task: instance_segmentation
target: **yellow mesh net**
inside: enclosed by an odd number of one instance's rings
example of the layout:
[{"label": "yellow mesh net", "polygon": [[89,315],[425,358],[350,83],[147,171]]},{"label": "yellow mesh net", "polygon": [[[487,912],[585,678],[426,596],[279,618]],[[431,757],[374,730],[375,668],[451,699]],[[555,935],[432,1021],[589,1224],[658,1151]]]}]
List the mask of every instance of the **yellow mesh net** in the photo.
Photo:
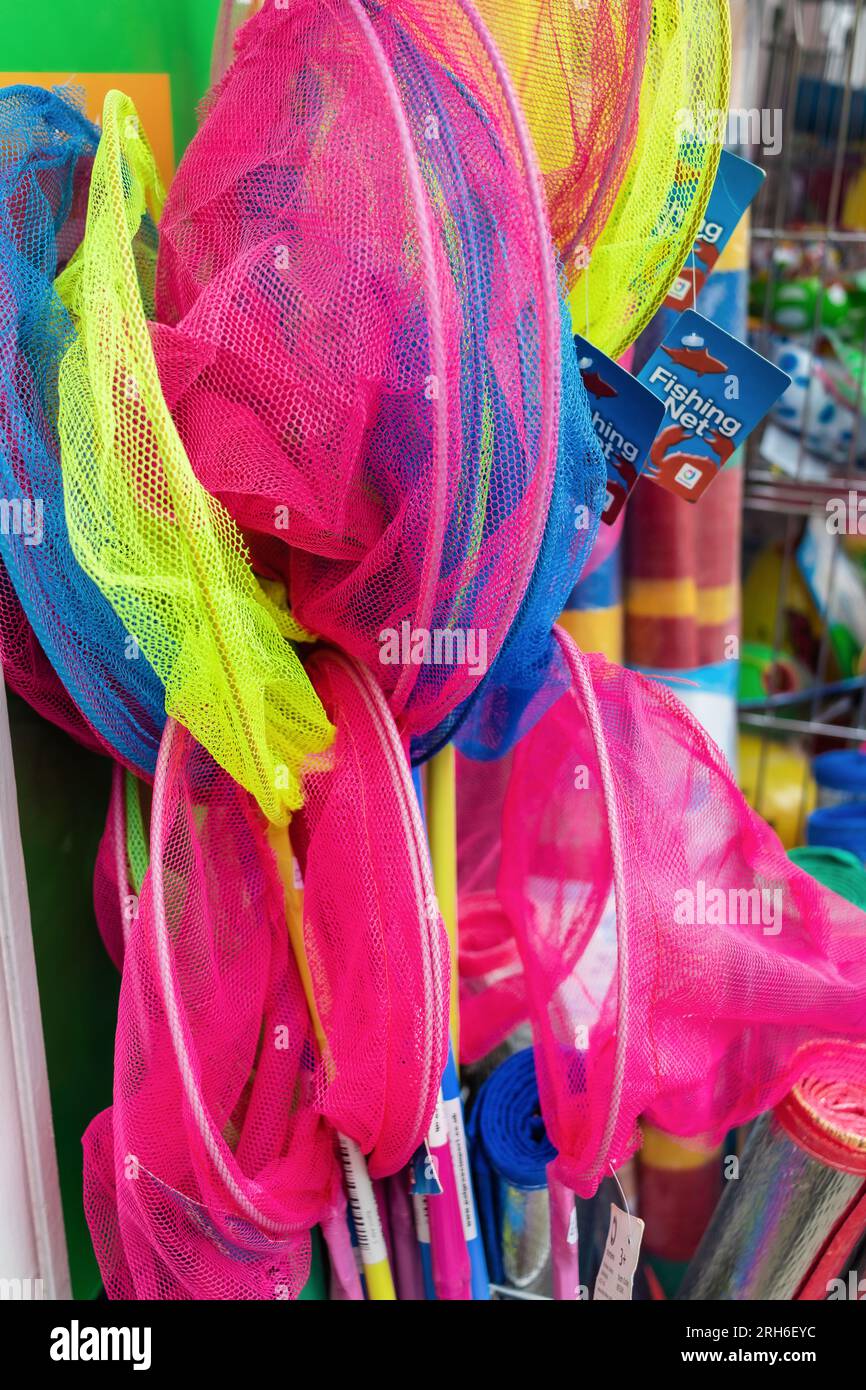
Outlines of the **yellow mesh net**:
[{"label": "yellow mesh net", "polygon": [[242,535],[228,513],[196,480],[163,398],[149,335],[143,289],[153,284],[154,227],[164,195],[150,149],[131,100],[114,90],[105,97],[102,135],[93,169],[85,238],[56,285],[78,333],[61,362],[59,419],[67,524],[77,560],[103,592],[163,682],[167,713],[185,726],[231,776],[253,794],[269,820],[282,824],[302,800],[298,771],[307,756],[328,746],[334,734],[290,641],[308,637],[274,595],[256,582]]},{"label": "yellow mesh net", "polygon": [[728,0],[653,0],[645,66],[640,94],[637,137],[626,174],[610,214],[570,297],[574,327],[610,356],[619,356],[636,338],[659,307],[684,264],[701,225],[718,166],[721,146],[714,134],[720,122],[714,118],[727,110],[730,84],[730,21]]},{"label": "yellow mesh net", "polygon": [[579,268],[576,251],[594,244],[611,209],[629,161],[637,129],[638,100],[645,57],[652,0],[521,0],[515,4],[496,0],[474,0],[477,8],[505,61],[531,131],[546,192],[552,234],[568,284],[572,284]]}]

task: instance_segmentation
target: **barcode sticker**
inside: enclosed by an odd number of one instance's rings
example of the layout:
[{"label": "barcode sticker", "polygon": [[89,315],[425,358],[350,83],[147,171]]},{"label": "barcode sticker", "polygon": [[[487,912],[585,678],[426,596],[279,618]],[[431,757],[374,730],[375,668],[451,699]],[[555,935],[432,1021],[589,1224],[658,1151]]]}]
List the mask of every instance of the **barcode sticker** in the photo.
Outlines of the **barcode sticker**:
[{"label": "barcode sticker", "polygon": [[377,1264],[387,1259],[387,1250],[373,1188],[367,1172],[366,1163],[359,1147],[347,1136],[339,1135],[339,1143],[343,1164],[345,1185],[355,1227],[358,1244],[364,1264]]},{"label": "barcode sticker", "polygon": [[427,1200],[425,1196],[414,1196],[413,1198],[416,1234],[418,1242],[426,1245],[430,1245],[430,1232]]}]

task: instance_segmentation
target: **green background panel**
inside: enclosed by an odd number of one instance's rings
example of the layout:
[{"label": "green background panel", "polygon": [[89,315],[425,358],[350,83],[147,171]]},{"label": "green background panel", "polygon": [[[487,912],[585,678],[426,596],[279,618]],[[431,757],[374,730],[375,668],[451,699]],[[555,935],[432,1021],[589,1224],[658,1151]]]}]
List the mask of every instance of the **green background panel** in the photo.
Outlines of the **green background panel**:
[{"label": "green background panel", "polygon": [[196,108],[208,85],[211,52],[219,0],[147,0],[145,4],[119,0],[41,0],[28,5],[15,0],[0,0],[0,68],[5,71],[132,72],[166,72],[170,75],[176,160],[196,129]]}]

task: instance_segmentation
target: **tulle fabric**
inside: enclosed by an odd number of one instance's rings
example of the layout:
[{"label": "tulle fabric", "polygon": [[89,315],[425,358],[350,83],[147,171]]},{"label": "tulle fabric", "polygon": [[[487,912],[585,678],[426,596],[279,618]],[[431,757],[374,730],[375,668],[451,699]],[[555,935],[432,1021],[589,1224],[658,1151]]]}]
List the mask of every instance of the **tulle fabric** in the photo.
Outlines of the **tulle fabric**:
[{"label": "tulle fabric", "polygon": [[[203,125],[180,165],[162,220],[154,346],[163,389],[196,475],[242,526],[260,571],[285,580],[299,621],[373,670],[404,736],[424,737],[475,689],[505,639],[529,585],[544,534],[558,449],[561,358],[557,274],[531,136],[499,53],[473,7],[458,0],[394,0],[375,6],[355,0],[295,0],[265,7],[238,32],[234,61],[209,101]],[[458,643],[442,661],[412,657],[414,635]],[[460,658],[466,635],[485,634],[486,666]],[[585,442],[577,460],[593,472]],[[384,644],[402,642],[395,657]]]},{"label": "tulle fabric", "polygon": [[303,885],[302,953],[308,976],[321,1053],[317,1075],[317,1105],[338,1131],[353,1138],[368,1157],[371,1176],[380,1178],[399,1171],[410,1159],[428,1132],[445,1064],[448,1042],[450,971],[448,942],[434,891],[425,832],[405,750],[381,690],[369,674],[349,658],[324,649],[312,655],[307,670],[337,733],[334,747],[304,777],[304,805],[290,826],[291,841]]},{"label": "tulle fabric", "polygon": [[[86,1216],[107,1294],[112,1299],[283,1299],[296,1297],[309,1274],[309,1229],[332,1212],[338,1201],[339,1179],[331,1129],[316,1110],[316,1045],[298,968],[289,945],[282,886],[265,821],[249,794],[235,784],[182,727],[169,720],[163,737],[154,787],[150,835],[151,864],[138,895],[127,882],[120,915],[111,917],[104,882],[102,925],[123,970],[116,1041],[113,1106],[93,1120],[84,1137],[84,1195]],[[102,875],[123,886],[122,789],[115,780]]]},{"label": "tulle fabric", "polygon": [[489,1048],[527,1016],[532,1020],[543,1112],[562,1181],[587,1195],[636,1148],[639,1115],[675,1134],[721,1136],[775,1104],[805,1072],[846,1056],[849,1079],[861,1079],[866,1029],[866,916],[791,864],[775,834],[746,804],[721,753],[668,688],[579,651],[561,630],[557,635],[572,684],[515,749],[497,782],[462,761],[458,773],[463,831],[478,840],[475,807],[489,793],[486,872],[473,878],[467,846],[461,896],[461,920],[483,926],[465,946],[476,978],[462,981],[464,1056]]},{"label": "tulle fabric", "polygon": [[130,640],[122,621],[74,558],[67,527],[57,422],[59,366],[74,337],[74,326],[54,288],[55,273],[75,251],[82,237],[92,165],[99,134],[75,103],[75,95],[16,85],[0,92],[0,490],[7,512],[0,527],[0,654],[8,683],[40,712],[85,744],[110,752],[131,767],[152,776],[164,717],[163,689],[152,668]]}]

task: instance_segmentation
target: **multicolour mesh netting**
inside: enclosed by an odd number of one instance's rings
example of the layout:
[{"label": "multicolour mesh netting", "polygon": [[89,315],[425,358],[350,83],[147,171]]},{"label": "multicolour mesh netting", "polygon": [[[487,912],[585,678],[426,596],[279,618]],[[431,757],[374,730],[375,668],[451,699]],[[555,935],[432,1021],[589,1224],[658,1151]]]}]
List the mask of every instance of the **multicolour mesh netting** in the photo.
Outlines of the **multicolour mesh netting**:
[{"label": "multicolour mesh netting", "polygon": [[257,800],[270,819],[282,822],[300,798],[298,775],[305,756],[326,746],[333,734],[288,639],[305,636],[293,617],[257,584],[243,539],[223,506],[204,491],[190,468],[161,391],[146,318],[156,250],[147,213],[158,218],[163,194],[148,143],[130,99],[111,91],[105,100],[102,135],[94,162],[84,242],[56,283],[76,329],[59,369],[59,417],[67,522],[76,558],[110,602],[165,686],[165,706]]},{"label": "multicolour mesh netting", "polygon": [[92,161],[99,134],[70,99],[32,87],[10,87],[0,92],[0,494],[6,514],[0,527],[0,551],[4,572],[0,585],[0,653],[9,683],[51,719],[91,745],[98,744],[134,768],[152,776],[164,714],[162,684],[130,639],[124,624],[75,559],[67,532],[57,424],[58,374],[61,359],[75,337],[74,327],[53,286],[59,263],[73,252],[81,236]]},{"label": "multicolour mesh netting", "polygon": [[[487,931],[475,937],[476,992],[493,954],[499,969],[486,971],[487,1016],[464,1033],[464,1044],[489,1046],[528,1014],[533,1024],[543,1113],[564,1183],[587,1194],[636,1148],[639,1115],[676,1135],[708,1135],[711,1142],[774,1105],[800,1076],[842,1052],[850,1056],[848,1079],[861,1076],[863,1048],[843,1048],[866,1034],[866,916],[791,864],[772,830],[747,806],[721,753],[669,689],[592,656],[584,656],[562,632],[558,633],[573,685],[515,748],[500,796],[487,778],[502,813],[487,872],[464,884],[465,916]],[[460,801],[471,835],[476,835],[469,785]]]},{"label": "multicolour mesh netting", "polygon": [[528,1020],[525,977],[515,934],[499,892],[503,844],[502,811],[511,776],[513,757],[513,752],[490,764],[458,756],[456,777],[458,842],[460,1051],[463,1062],[477,1062],[498,1047],[516,1028]]},{"label": "multicolour mesh netting", "polygon": [[575,328],[611,357],[618,357],[635,339],[653,316],[685,263],[700,228],[717,169],[722,143],[718,130],[728,108],[730,77],[730,7],[721,0],[652,0],[651,23],[639,102],[638,128],[625,177],[586,266],[580,273],[570,300]]},{"label": "multicolour mesh netting", "polygon": [[304,775],[304,805],[290,826],[291,841],[303,878],[303,922],[295,924],[297,952],[306,962],[321,1051],[317,1080],[318,1106],[338,1131],[353,1138],[368,1157],[373,1177],[395,1173],[408,1162],[428,1131],[447,1056],[450,988],[449,947],[434,891],[426,839],[406,754],[380,688],[365,670],[344,656],[323,650],[311,657],[307,670],[337,733],[333,749]]},{"label": "multicolour mesh netting", "polygon": [[261,0],[221,0],[215,31],[211,60],[211,82],[214,86],[220,81],[233,59],[233,49],[235,37],[238,30],[261,6]]},{"label": "multicolour mesh netting", "polygon": [[[491,661],[514,619],[534,568],[548,510],[558,442],[560,337],[556,274],[531,140],[498,53],[472,7],[457,0],[393,0],[381,6],[350,0],[293,0],[285,6],[268,5],[239,32],[235,60],[213,97],[205,120],[179,168],[162,221],[154,343],[163,388],[196,474],[244,528],[259,568],[287,580],[293,609],[303,623],[375,671],[404,734],[425,735],[476,687],[483,673],[465,661],[412,659],[411,638],[484,630]],[[393,638],[402,648],[392,660],[383,644]]]},{"label": "multicolour mesh netting", "polygon": [[101,937],[108,953],[118,969],[122,969],[124,950],[129,928],[137,910],[137,902],[149,861],[149,844],[142,813],[140,786],[136,778],[115,763],[106,825],[98,849],[94,873],[94,912]]},{"label": "multicolour mesh netting", "polygon": [[104,745],[69,695],[35,636],[4,568],[0,562],[0,663],[8,686],[29,703],[34,710],[92,751],[104,752]]},{"label": "multicolour mesh netting", "polygon": [[[309,1269],[309,1230],[338,1200],[339,1178],[330,1128],[315,1110],[314,1038],[301,981],[288,941],[281,881],[268,841],[268,827],[253,801],[180,726],[169,720],[162,741],[153,792],[150,869],[134,902],[126,933],[116,1046],[113,1106],[94,1120],[84,1136],[85,1210],[109,1298],[166,1299],[277,1299],[297,1296]],[[113,807],[118,818],[122,805],[117,783]],[[123,836],[116,828],[115,854],[121,856]]]},{"label": "multicolour mesh netting", "polygon": [[132,885],[126,845],[126,806],[124,792],[124,774],[119,764],[114,764],[111,791],[106,824],[98,848],[94,870],[93,891],[94,914],[103,944],[118,970],[122,969],[126,930],[135,890]]},{"label": "multicolour mesh netting", "polygon": [[475,0],[476,7],[505,59],[527,117],[544,180],[553,237],[568,280],[571,284],[604,226],[629,165],[637,133],[639,101],[653,0],[521,0],[516,4],[498,0]]},{"label": "multicolour mesh netting", "polygon": [[562,307],[562,386],[559,453],[553,491],[543,539],[532,578],[516,618],[492,666],[477,690],[426,740],[416,740],[412,752],[420,760],[453,737],[460,750],[471,757],[486,760],[502,757],[571,683],[552,630],[595,545],[606,491],[606,467],[599,440],[591,423],[589,403],[577,363],[567,309]]}]

